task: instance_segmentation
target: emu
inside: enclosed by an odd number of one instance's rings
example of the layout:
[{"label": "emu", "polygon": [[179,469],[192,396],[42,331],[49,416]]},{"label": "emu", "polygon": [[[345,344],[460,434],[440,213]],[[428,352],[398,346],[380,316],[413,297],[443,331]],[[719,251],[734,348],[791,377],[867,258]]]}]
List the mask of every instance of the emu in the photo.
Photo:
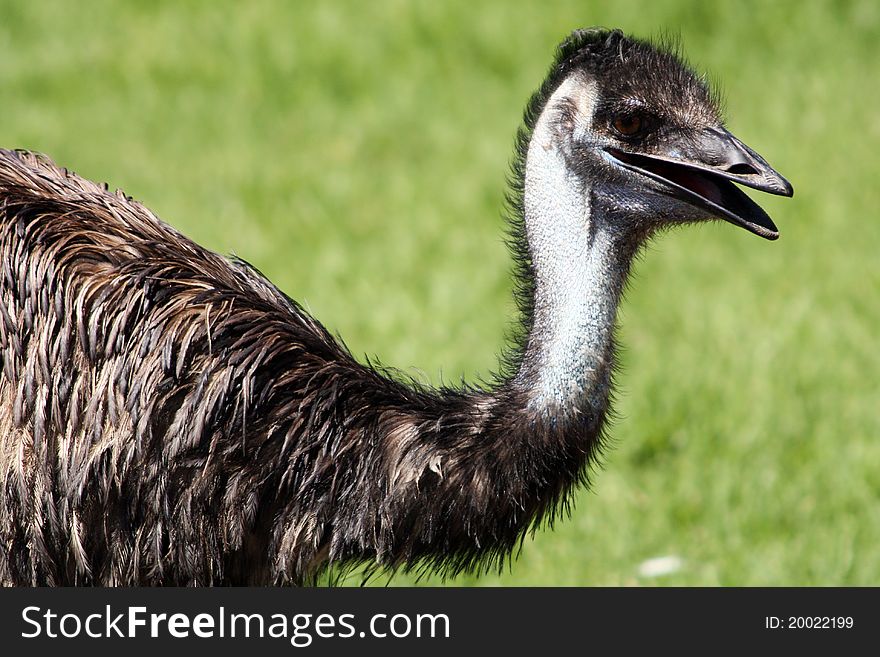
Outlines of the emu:
[{"label": "emu", "polygon": [[674,48],[599,28],[576,31],[559,46],[548,76],[529,102],[516,143],[509,203],[520,329],[492,381],[482,386],[431,389],[386,369],[360,364],[336,338],[244,260],[223,258],[188,240],[130,197],[89,182],[31,152],[0,150],[0,582],[7,585],[150,585],[309,584],[331,565],[414,569],[447,575],[501,566],[529,532],[568,510],[574,488],[587,485],[601,449],[615,366],[614,317],[634,258],[646,241],[665,227],[720,218],[772,241],[779,233],[769,216],[734,184],[791,197],[792,185],[722,126],[716,94],[681,59]]}]

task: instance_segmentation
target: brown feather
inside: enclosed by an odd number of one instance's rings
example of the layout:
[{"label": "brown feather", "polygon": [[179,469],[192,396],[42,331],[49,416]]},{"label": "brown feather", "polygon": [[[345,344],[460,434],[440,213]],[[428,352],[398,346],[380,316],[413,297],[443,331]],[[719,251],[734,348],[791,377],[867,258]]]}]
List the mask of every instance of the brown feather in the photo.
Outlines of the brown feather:
[{"label": "brown feather", "polygon": [[[502,388],[492,393],[424,389],[360,364],[323,327],[246,263],[227,260],[192,243],[131,198],[82,179],[34,153],[0,151],[0,252],[3,256],[0,313],[0,537],[0,581],[17,584],[127,584],[299,583],[309,581],[329,563],[366,562],[378,566],[425,565],[452,573],[503,557],[516,545],[526,527],[583,475],[583,446],[544,436],[551,429],[517,415],[516,391]],[[509,469],[507,452],[517,451],[517,467]],[[557,473],[558,459],[576,463]]]}]

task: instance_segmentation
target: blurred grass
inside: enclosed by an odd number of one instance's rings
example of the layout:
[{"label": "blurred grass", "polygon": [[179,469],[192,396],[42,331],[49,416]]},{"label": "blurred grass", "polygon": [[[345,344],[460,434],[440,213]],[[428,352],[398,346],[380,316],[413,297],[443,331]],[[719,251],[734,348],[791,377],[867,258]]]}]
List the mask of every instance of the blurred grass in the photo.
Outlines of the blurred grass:
[{"label": "blurred grass", "polygon": [[[666,235],[645,254],[621,313],[623,359],[615,442],[592,492],[581,491],[573,517],[527,541],[521,557],[504,574],[455,579],[452,584],[639,585],[880,585],[880,351],[879,347],[880,157],[880,5],[875,2],[502,2],[209,2],[56,2],[0,2],[0,145],[40,150],[81,174],[123,188],[191,237],[221,252],[234,252],[250,261],[346,340],[356,355],[369,354],[435,382],[471,379],[491,369],[511,312],[509,258],[500,239],[504,177],[522,107],[545,73],[555,44],[574,27],[601,24],[644,36],[679,31],[690,60],[722,84],[728,99],[729,126],[795,183],[796,199],[761,199],[782,230],[782,240],[771,244],[727,225],[710,225]],[[638,575],[640,562],[661,555],[679,555],[683,569],[656,580]]]}]

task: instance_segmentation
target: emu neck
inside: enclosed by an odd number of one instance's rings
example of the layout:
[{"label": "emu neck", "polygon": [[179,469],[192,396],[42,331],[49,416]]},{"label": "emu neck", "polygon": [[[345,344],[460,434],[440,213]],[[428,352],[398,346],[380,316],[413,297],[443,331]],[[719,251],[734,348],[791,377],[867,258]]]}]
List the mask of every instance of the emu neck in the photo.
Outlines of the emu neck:
[{"label": "emu neck", "polygon": [[637,244],[635,239],[619,228],[621,220],[613,221],[595,199],[589,182],[568,165],[567,155],[554,137],[555,124],[552,109],[542,115],[534,132],[527,156],[524,205],[526,231],[535,279],[532,324],[518,378],[527,388],[530,407],[534,410],[565,414],[566,410],[591,411],[592,417],[599,417],[607,404],[614,361],[613,332],[621,294]]}]

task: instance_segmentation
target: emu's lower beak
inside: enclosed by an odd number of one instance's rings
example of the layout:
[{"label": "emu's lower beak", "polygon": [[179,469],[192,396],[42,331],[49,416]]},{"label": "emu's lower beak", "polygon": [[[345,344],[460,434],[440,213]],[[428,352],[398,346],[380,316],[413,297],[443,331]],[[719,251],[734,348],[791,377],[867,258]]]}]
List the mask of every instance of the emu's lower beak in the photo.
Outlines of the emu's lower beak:
[{"label": "emu's lower beak", "polygon": [[726,130],[719,128],[710,128],[689,139],[665,145],[656,153],[635,153],[612,148],[607,151],[625,167],[663,183],[670,189],[670,194],[678,198],[767,239],[774,240],[779,236],[778,229],[765,211],[732,183],[736,183],[775,195],[793,196],[793,189],[790,183],[776,171],[760,156]]}]

